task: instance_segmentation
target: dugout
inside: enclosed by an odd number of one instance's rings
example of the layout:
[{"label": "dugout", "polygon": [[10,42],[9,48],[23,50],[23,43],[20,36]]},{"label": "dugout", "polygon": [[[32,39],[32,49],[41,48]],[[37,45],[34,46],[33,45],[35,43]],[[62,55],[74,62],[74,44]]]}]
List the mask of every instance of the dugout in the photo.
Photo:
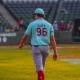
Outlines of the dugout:
[{"label": "dugout", "polygon": [[74,21],[74,24],[72,34],[73,42],[80,42],[80,18],[76,18]]}]

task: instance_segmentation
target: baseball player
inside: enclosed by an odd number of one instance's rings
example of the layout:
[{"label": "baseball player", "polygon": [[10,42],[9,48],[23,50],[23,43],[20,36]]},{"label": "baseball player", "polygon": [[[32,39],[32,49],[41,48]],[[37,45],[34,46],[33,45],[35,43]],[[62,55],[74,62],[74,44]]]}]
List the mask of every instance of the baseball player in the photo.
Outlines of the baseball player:
[{"label": "baseball player", "polygon": [[38,77],[38,80],[44,80],[45,76],[44,71],[45,62],[48,55],[48,47],[50,43],[52,46],[53,51],[54,49],[53,59],[57,60],[55,59],[57,59],[57,55],[56,44],[54,36],[54,31],[52,25],[44,19],[45,13],[44,15],[44,10],[40,8],[37,8],[34,12],[33,17],[34,15],[34,21],[30,23],[27,29],[24,34],[24,35],[21,40],[19,46],[19,48],[22,48],[24,45],[29,36],[31,37],[32,52],[35,65],[36,65],[36,69]]}]

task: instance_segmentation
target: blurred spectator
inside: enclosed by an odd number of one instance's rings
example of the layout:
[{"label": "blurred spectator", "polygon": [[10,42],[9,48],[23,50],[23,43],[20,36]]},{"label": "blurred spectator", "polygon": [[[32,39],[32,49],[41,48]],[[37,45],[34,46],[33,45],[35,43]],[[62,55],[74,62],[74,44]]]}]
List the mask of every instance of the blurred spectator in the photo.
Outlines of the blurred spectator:
[{"label": "blurred spectator", "polygon": [[73,27],[73,23],[71,22],[70,21],[67,25],[67,26],[66,30],[71,31],[72,31]]},{"label": "blurred spectator", "polygon": [[13,25],[12,27],[12,31],[19,31],[19,28],[18,27]]},{"label": "blurred spectator", "polygon": [[24,17],[21,17],[18,21],[19,29],[22,31],[26,30],[25,29],[24,21]]},{"label": "blurred spectator", "polygon": [[58,29],[59,31],[59,25],[58,27],[57,21],[54,21],[53,25],[53,29],[57,31]]},{"label": "blurred spectator", "polygon": [[65,31],[66,25],[63,20],[62,20],[60,24],[60,29],[62,32]]}]

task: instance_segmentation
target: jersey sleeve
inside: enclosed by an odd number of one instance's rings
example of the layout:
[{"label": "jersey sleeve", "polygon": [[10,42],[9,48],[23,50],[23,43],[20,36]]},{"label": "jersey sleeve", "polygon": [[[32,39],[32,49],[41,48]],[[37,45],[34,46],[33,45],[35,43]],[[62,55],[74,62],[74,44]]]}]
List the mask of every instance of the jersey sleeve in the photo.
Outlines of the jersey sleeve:
[{"label": "jersey sleeve", "polygon": [[25,32],[24,31],[24,35],[29,35],[30,37],[32,29],[32,25],[30,23],[29,25]]},{"label": "jersey sleeve", "polygon": [[54,30],[52,25],[51,24],[50,31],[50,36],[54,36]]}]

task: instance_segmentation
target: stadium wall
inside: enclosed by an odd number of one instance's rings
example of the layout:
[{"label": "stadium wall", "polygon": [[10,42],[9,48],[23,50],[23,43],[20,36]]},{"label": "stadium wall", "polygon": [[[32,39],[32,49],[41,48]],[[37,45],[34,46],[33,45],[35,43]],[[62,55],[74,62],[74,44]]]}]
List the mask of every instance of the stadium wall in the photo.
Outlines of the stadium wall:
[{"label": "stadium wall", "polygon": [[58,32],[55,32],[55,35],[57,43],[72,43],[72,31],[62,31],[64,32],[60,31],[56,31]]},{"label": "stadium wall", "polygon": [[[0,45],[17,45],[19,42],[23,34],[23,32],[10,32],[8,33],[0,33]],[[72,32],[66,31],[62,32],[60,31],[56,31],[55,34],[56,39],[57,43],[72,43]]]},{"label": "stadium wall", "polygon": [[0,33],[0,45],[14,45],[18,44],[20,39],[23,34],[23,32],[11,32],[7,33]]}]

